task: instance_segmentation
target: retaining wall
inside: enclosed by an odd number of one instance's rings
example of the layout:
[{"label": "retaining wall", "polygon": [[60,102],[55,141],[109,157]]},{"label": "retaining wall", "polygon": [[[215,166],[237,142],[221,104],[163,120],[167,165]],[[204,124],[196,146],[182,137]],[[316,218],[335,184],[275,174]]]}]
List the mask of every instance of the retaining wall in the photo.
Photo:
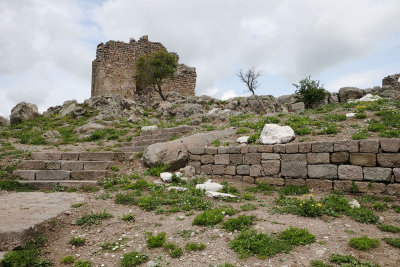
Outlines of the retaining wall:
[{"label": "retaining wall", "polygon": [[359,192],[374,193],[385,193],[393,195],[400,195],[400,139],[386,139],[382,140],[374,140],[327,142],[294,143],[282,145],[256,145],[252,146],[244,145],[229,147],[200,147],[189,149],[189,165],[195,167],[197,173],[216,176],[227,180],[234,179],[252,183],[262,181],[279,186],[287,184],[307,185],[312,188],[317,188],[323,190],[335,190],[350,191],[356,188]]}]

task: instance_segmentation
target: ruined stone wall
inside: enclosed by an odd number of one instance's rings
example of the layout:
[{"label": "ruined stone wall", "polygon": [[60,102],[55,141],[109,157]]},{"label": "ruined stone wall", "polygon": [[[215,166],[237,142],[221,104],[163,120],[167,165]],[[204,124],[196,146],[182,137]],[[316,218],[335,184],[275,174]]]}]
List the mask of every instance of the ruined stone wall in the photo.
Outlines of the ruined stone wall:
[{"label": "ruined stone wall", "polygon": [[382,80],[382,87],[388,85],[393,87],[393,89],[400,90],[400,84],[399,80],[400,76],[400,73],[396,74],[395,74],[387,76]]},{"label": "ruined stone wall", "polygon": [[[158,97],[157,93],[151,92],[150,95],[146,89],[142,91],[136,87],[135,63],[139,56],[145,53],[149,54],[156,50],[166,49],[161,43],[148,41],[147,36],[143,36],[139,41],[132,40],[128,43],[117,41],[110,41],[104,44],[100,43],[97,48],[96,54],[96,58],[92,63],[92,75],[91,96],[100,96],[121,95],[126,98],[133,99],[140,97]],[[178,68],[173,79],[166,80],[163,87],[163,92],[177,92],[182,95],[187,96],[191,96],[195,94],[196,78],[196,70],[183,64],[179,64]],[[175,54],[178,60],[180,58]]]},{"label": "ruined stone wall", "polygon": [[287,184],[307,185],[311,188],[316,188],[324,190],[339,190],[348,192],[356,189],[360,192],[367,193],[385,193],[393,195],[400,195],[400,139],[387,139],[383,140],[368,140],[356,141],[298,143],[282,145],[266,145],[223,147],[201,147],[189,149],[189,160],[188,165],[195,167],[197,173],[216,176],[228,180],[233,179],[251,183],[259,181],[281,186]]}]

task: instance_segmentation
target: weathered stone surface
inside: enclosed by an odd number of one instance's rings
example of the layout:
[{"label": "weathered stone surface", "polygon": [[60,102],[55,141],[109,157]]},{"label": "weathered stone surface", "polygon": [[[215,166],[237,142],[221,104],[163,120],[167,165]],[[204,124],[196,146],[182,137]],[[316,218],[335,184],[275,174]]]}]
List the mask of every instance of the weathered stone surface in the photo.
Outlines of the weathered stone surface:
[{"label": "weathered stone surface", "polygon": [[299,113],[303,112],[305,110],[305,106],[304,102],[299,102],[291,104],[291,108],[292,112]]},{"label": "weathered stone surface", "polygon": [[19,102],[16,106],[12,108],[10,118],[10,123],[13,124],[17,124],[22,122],[23,121],[32,119],[37,117],[39,114],[37,106],[34,104],[23,102]]},{"label": "weathered stone surface", "polygon": [[10,121],[6,118],[2,116],[0,116],[0,126],[6,126],[10,124]]},{"label": "weathered stone surface", "polygon": [[242,181],[246,183],[253,184],[255,183],[255,178],[254,178],[250,176],[243,176]]},{"label": "weathered stone surface", "polygon": [[71,179],[74,180],[98,180],[106,176],[107,172],[108,171],[98,170],[77,170],[75,171],[71,171]]},{"label": "weathered stone surface", "polygon": [[43,170],[47,168],[47,164],[46,161],[40,160],[24,160],[26,161],[22,161],[18,166],[18,169],[23,170]]},{"label": "weathered stone surface", "polygon": [[299,147],[297,143],[293,143],[295,144],[287,144],[285,145],[286,149],[286,153],[298,153],[299,151]]},{"label": "weathered stone surface", "polygon": [[400,139],[392,138],[390,139],[384,139],[380,140],[380,146],[383,152],[388,152],[395,153],[399,152],[400,146]]},{"label": "weathered stone surface", "polygon": [[282,178],[266,177],[258,177],[260,178],[256,178],[256,182],[261,182],[266,183],[273,186],[283,186],[285,184],[285,180]]},{"label": "weathered stone surface", "polygon": [[306,180],[304,179],[298,179],[300,178],[295,179],[289,178],[285,178],[285,185],[296,185],[301,186],[306,185]]},{"label": "weathered stone surface", "polygon": [[189,148],[189,150],[188,150],[190,154],[198,155],[202,155],[205,154],[205,148],[203,147],[191,147],[193,148]]},{"label": "weathered stone surface", "polygon": [[258,147],[257,145],[258,152],[263,153],[272,153],[273,151],[273,146],[271,145],[259,145]]},{"label": "weathered stone surface", "polygon": [[294,139],[295,138],[295,134],[293,130],[290,126],[282,126],[275,124],[265,124],[265,125],[260,136],[260,143],[263,144],[269,144],[267,145],[275,144],[282,144],[287,143]]},{"label": "weathered stone surface", "polygon": [[313,142],[312,145],[312,152],[316,153],[329,152],[333,152],[333,142]]},{"label": "weathered stone surface", "polygon": [[201,162],[199,161],[193,161],[195,162],[190,161],[189,163],[188,161],[188,166],[190,166],[194,168],[195,168],[195,170],[196,174],[200,174],[201,170]]},{"label": "weathered stone surface", "polygon": [[237,198],[237,196],[231,194],[225,193],[216,192],[210,191],[206,191],[205,194],[208,197],[217,199],[224,198]]},{"label": "weathered stone surface", "polygon": [[229,157],[230,157],[230,161],[231,163],[236,165],[243,164],[243,155],[241,154],[230,154]]},{"label": "weathered stone surface", "polygon": [[86,123],[86,124],[79,127],[75,128],[73,132],[76,134],[88,135],[93,132],[97,130],[101,130],[106,128],[106,126],[102,124],[98,123],[90,122]]},{"label": "weathered stone surface", "polygon": [[[241,145],[240,147],[242,155],[243,154],[249,153],[249,146],[247,145]],[[258,147],[253,147],[256,148]]]},{"label": "weathered stone surface", "polygon": [[359,141],[339,141],[334,143],[334,151],[337,152],[359,152]]},{"label": "weathered stone surface", "polygon": [[263,160],[279,160],[281,158],[280,154],[276,153],[262,153],[261,158]]},{"label": "weathered stone surface", "polygon": [[214,160],[215,164],[217,164],[228,165],[230,162],[229,154],[218,154],[214,156]]},{"label": "weathered stone surface", "polygon": [[216,192],[222,189],[223,187],[224,186],[218,183],[212,182],[212,180],[207,180],[206,182],[202,184],[198,184],[196,185],[196,189],[206,190],[207,191]]},{"label": "weathered stone surface", "polygon": [[35,171],[33,170],[16,170],[12,172],[14,173],[13,174],[22,178],[22,179],[29,180],[35,180]]},{"label": "weathered stone surface", "polygon": [[205,152],[206,154],[210,154],[212,155],[217,154],[218,150],[218,148],[216,147],[205,147]]},{"label": "weathered stone surface", "polygon": [[368,153],[378,153],[379,151],[379,141],[377,140],[361,140],[359,144],[359,152]]},{"label": "weathered stone surface", "polygon": [[311,152],[311,143],[301,143],[297,146],[299,146],[299,152],[302,153],[307,153]]},{"label": "weathered stone surface", "polygon": [[316,189],[327,192],[331,191],[333,188],[333,181],[329,180],[310,179],[309,179],[308,180],[307,178],[306,183],[309,188]]},{"label": "weathered stone surface", "polygon": [[364,174],[364,180],[379,181],[383,181],[387,182],[391,180],[392,173],[392,169],[391,168],[371,167],[365,167],[363,168]]},{"label": "weathered stone surface", "polygon": [[261,162],[261,154],[259,153],[247,153],[249,154],[244,154],[244,164],[260,164]]},{"label": "weathered stone surface", "polygon": [[286,152],[286,148],[285,145],[277,144],[278,145],[274,145],[273,148],[273,152],[276,153],[284,153]]},{"label": "weathered stone surface", "polygon": [[331,163],[337,164],[341,164],[348,163],[349,161],[349,152],[333,152],[331,155]]},{"label": "weathered stone surface", "polygon": [[50,170],[57,170],[61,169],[61,162],[59,161],[51,161],[47,162],[47,169]]},{"label": "weathered stone surface", "polygon": [[226,174],[225,173],[225,166],[223,165],[212,165],[212,173],[216,175]]},{"label": "weathered stone surface", "polygon": [[113,161],[115,156],[114,153],[110,152],[82,152],[81,154],[80,152],[79,160],[82,161]]},{"label": "weathered stone surface", "polygon": [[226,154],[227,152],[228,147],[220,146],[222,147],[218,147],[218,154]]},{"label": "weathered stone surface", "polygon": [[39,170],[37,171],[36,172],[36,180],[69,180],[70,178],[70,171],[60,170]]},{"label": "weathered stone surface", "polygon": [[304,154],[283,154],[282,157],[281,168],[281,172],[282,176],[286,177],[305,178],[307,177],[307,164],[306,155]]},{"label": "weathered stone surface", "polygon": [[158,126],[156,125],[151,125],[149,126],[145,126],[141,127],[141,131],[144,132],[152,132],[158,130]]},{"label": "weathered stone surface", "polygon": [[187,177],[193,177],[196,173],[196,171],[194,167],[192,166],[187,166],[181,169],[181,170],[184,176]]},{"label": "weathered stone surface", "polygon": [[209,175],[210,174],[212,174],[212,165],[202,165],[201,168],[201,173]]},{"label": "weathered stone surface", "polygon": [[236,168],[236,173],[239,175],[250,175],[250,166],[248,165],[238,165]]},{"label": "weathered stone surface", "polygon": [[62,162],[61,163],[61,169],[64,170],[83,170],[84,166],[82,161],[64,161]]},{"label": "weathered stone surface", "polygon": [[394,176],[395,180],[395,182],[396,182],[400,183],[400,168],[394,168],[393,171]]},{"label": "weathered stone surface", "polygon": [[311,178],[319,178],[332,179],[336,179],[338,176],[337,166],[333,164],[323,164],[319,165],[308,165],[308,176]]},{"label": "weathered stone surface", "polygon": [[84,170],[107,170],[109,168],[110,164],[110,162],[106,161],[87,161],[89,162],[84,162]]},{"label": "weathered stone surface", "polygon": [[64,160],[75,160],[75,161],[79,159],[79,153],[71,152],[64,152],[63,154],[62,152],[61,159]]},{"label": "weathered stone surface", "polygon": [[349,100],[355,100],[360,98],[363,96],[363,92],[361,89],[354,87],[344,87],[339,89],[339,99],[340,103],[346,102]]},{"label": "weathered stone surface", "polygon": [[228,175],[236,175],[236,166],[229,166],[231,165],[227,166],[226,167],[225,173]]},{"label": "weathered stone surface", "polygon": [[400,195],[400,184],[389,184],[387,187],[387,193],[390,195],[398,195],[396,196]]},{"label": "weathered stone surface", "polygon": [[376,166],[376,154],[370,153],[350,153],[350,163],[353,165],[362,166],[366,166],[371,167]]},{"label": "weathered stone surface", "polygon": [[345,165],[340,165],[338,168],[338,173],[339,179],[344,180],[363,180],[363,170],[361,166]]},{"label": "weathered stone surface", "polygon": [[334,190],[342,191],[346,192],[349,192],[353,185],[353,181],[345,180],[335,180],[333,181],[334,185]]},{"label": "weathered stone surface", "polygon": [[62,137],[60,133],[56,130],[49,130],[51,131],[46,131],[46,132],[42,134],[42,137],[47,141],[45,142],[51,143],[55,143],[59,142],[59,141]]},{"label": "weathered stone surface", "polygon": [[237,142],[241,144],[247,144],[248,142],[248,140],[250,136],[242,136],[238,138],[237,137]]},{"label": "weathered stone surface", "polygon": [[261,175],[262,170],[262,166],[259,164],[254,164],[250,166],[250,176],[255,177],[260,177]]},{"label": "weathered stone surface", "polygon": [[164,182],[171,183],[173,179],[173,174],[169,172],[161,172],[160,175],[160,179]]},{"label": "weathered stone surface", "polygon": [[201,155],[197,155],[189,154],[189,157],[190,161],[201,161]]},{"label": "weathered stone surface", "polygon": [[241,153],[241,148],[240,146],[236,146],[234,147],[227,147],[226,149],[226,153],[231,154],[236,154]]},{"label": "weathered stone surface", "polygon": [[280,167],[281,163],[280,160],[268,160],[266,161],[262,161],[262,166],[264,173],[265,176],[271,176],[278,175],[280,172]]},{"label": "weathered stone surface", "polygon": [[203,155],[202,154],[201,159],[202,164],[214,164],[214,156],[212,155]]},{"label": "weathered stone surface", "polygon": [[387,186],[386,188],[386,184],[382,183],[361,182],[355,182],[356,187],[358,191],[358,192],[372,194],[380,194],[386,192]]},{"label": "weathered stone surface", "polygon": [[[248,149],[249,150],[245,153],[257,153],[258,151],[258,150],[257,146],[246,146]],[[243,146],[244,145],[241,145],[241,150]],[[241,152],[242,153],[243,153],[242,149]]]},{"label": "weathered stone surface", "polygon": [[57,152],[33,152],[31,155],[32,159],[35,160],[60,160],[61,158],[61,154],[63,153]]},{"label": "weathered stone surface", "polygon": [[308,164],[329,164],[330,162],[330,154],[328,153],[307,153],[307,158]]},{"label": "weathered stone surface", "polygon": [[378,164],[379,166],[384,167],[392,167],[396,168],[400,167],[400,153],[387,153],[389,154],[384,153],[382,154],[378,154],[377,158]]}]

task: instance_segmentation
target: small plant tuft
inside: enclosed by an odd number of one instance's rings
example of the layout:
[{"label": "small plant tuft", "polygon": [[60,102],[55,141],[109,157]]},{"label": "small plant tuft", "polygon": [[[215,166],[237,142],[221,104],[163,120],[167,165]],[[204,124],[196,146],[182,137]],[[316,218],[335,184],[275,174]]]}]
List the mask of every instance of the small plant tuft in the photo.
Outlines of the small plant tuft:
[{"label": "small plant tuft", "polygon": [[367,236],[364,236],[356,238],[351,238],[349,244],[352,247],[358,250],[364,251],[369,250],[378,246],[379,245],[379,241],[378,239],[368,238]]},{"label": "small plant tuft", "polygon": [[78,237],[74,237],[70,239],[69,244],[70,244],[74,246],[83,246],[85,244],[86,240],[84,238]]},{"label": "small plant tuft", "polygon": [[147,262],[149,259],[149,257],[148,256],[144,254],[140,254],[139,252],[133,251],[132,252],[124,254],[121,261],[121,267],[133,267],[138,266],[143,263]]},{"label": "small plant tuft", "polygon": [[152,248],[161,247],[164,245],[166,238],[166,233],[164,232],[162,232],[155,236],[154,237],[151,233],[149,236],[147,240],[147,244],[148,248]]}]

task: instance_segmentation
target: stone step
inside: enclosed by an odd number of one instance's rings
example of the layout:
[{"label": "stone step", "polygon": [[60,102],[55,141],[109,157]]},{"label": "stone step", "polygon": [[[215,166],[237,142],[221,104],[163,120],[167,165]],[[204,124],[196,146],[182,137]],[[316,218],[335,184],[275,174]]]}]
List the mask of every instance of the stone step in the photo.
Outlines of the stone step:
[{"label": "stone step", "polygon": [[61,160],[66,161],[121,161],[125,159],[128,159],[131,154],[127,153],[119,152],[33,152],[31,156],[33,160],[46,160],[57,161]]},{"label": "stone step", "polygon": [[98,180],[105,177],[107,174],[107,170],[71,170],[73,171],[67,170],[16,170],[12,173],[26,180],[33,181],[41,181],[64,180]]},{"label": "stone step", "polygon": [[71,161],[73,160],[67,161],[62,161],[55,160],[51,161],[47,160],[26,160],[21,162],[18,166],[18,170],[107,170],[112,162],[110,161]]},{"label": "stone step", "polygon": [[24,184],[28,184],[34,186],[35,188],[42,189],[46,189],[51,190],[57,187],[57,186],[61,186],[77,188],[81,188],[87,186],[95,186],[97,185],[97,181],[91,180],[78,180],[80,181],[72,180],[62,180],[42,181],[29,181],[21,180],[20,183]]},{"label": "stone step", "polygon": [[125,147],[121,147],[118,149],[122,152],[134,152],[132,153],[138,152],[142,152],[149,146],[130,147],[132,146],[123,146]]}]

